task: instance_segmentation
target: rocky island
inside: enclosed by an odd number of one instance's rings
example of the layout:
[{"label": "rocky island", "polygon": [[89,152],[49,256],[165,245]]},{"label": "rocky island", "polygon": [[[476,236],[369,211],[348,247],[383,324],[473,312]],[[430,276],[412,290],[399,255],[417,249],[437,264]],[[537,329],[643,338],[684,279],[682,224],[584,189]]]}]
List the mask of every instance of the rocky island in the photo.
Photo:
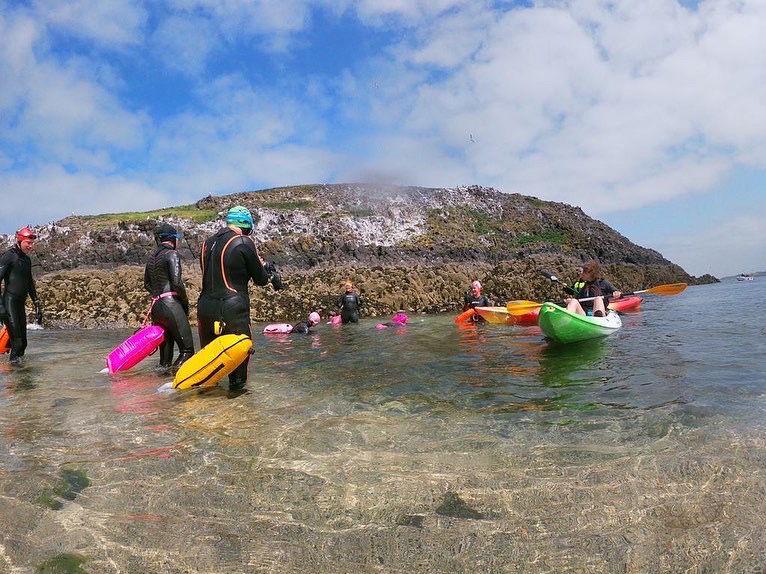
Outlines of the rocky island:
[{"label": "rocky island", "polygon": [[150,299],[143,287],[143,264],[155,245],[153,233],[160,221],[170,222],[184,233],[178,248],[185,262],[184,273],[193,307],[199,293],[200,275],[197,257],[202,240],[223,224],[223,214],[231,205],[245,205],[257,219],[254,236],[264,259],[276,262],[288,287],[280,292],[268,287],[250,289],[253,321],[298,320],[314,309],[324,316],[334,308],[344,280],[351,279],[364,296],[366,316],[388,315],[400,309],[415,313],[432,313],[458,310],[471,279],[480,279],[488,296],[499,305],[510,299],[560,299],[563,291],[540,274],[541,269],[551,270],[571,283],[576,265],[595,257],[602,263],[605,276],[625,291],[681,280],[693,284],[716,282],[714,276],[693,277],[656,251],[636,245],[606,225],[584,214],[581,208],[478,186],[436,189],[365,184],[317,184],[205,197],[190,205],[145,212],[69,217],[34,229],[40,234],[33,257],[40,296],[50,326],[96,328],[138,326],[143,320]]}]

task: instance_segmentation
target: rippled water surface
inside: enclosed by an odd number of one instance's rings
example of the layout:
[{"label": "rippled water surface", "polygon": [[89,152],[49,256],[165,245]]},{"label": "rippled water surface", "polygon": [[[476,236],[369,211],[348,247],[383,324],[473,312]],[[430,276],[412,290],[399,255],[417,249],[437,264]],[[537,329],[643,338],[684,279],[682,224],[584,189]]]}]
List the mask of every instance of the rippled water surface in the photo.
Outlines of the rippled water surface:
[{"label": "rippled water surface", "polygon": [[27,365],[12,369],[0,358],[0,572],[70,571],[75,572],[649,572],[653,571],[760,572],[766,565],[766,311],[766,277],[751,282],[695,287],[675,297],[648,297],[640,313],[623,316],[624,328],[609,338],[572,346],[548,346],[537,329],[487,325],[457,329],[450,316],[415,317],[407,327],[377,331],[373,320],[341,328],[322,325],[314,336],[256,337],[247,393],[234,397],[222,389],[170,397],[155,392],[168,378],[154,374],[155,356],[120,377],[99,374],[105,354],[130,333],[125,331],[31,331]]}]

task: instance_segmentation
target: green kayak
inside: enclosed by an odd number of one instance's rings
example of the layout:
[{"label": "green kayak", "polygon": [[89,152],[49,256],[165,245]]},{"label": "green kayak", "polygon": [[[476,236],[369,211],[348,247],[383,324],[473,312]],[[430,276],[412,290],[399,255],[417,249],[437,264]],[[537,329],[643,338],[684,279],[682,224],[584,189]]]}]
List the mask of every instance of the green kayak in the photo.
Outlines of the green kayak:
[{"label": "green kayak", "polygon": [[595,317],[579,315],[550,302],[546,302],[542,305],[539,316],[538,325],[546,336],[558,342],[568,343],[606,336],[618,330],[623,325],[619,316],[615,311],[609,311],[606,317]]}]

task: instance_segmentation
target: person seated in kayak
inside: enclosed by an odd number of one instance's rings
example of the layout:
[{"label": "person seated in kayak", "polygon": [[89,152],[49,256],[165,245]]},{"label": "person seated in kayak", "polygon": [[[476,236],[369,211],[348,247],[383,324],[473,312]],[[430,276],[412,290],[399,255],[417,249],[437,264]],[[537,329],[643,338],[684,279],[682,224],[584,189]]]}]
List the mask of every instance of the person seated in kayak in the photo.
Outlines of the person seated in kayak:
[{"label": "person seated in kayak", "polygon": [[350,322],[358,323],[359,319],[359,308],[363,305],[363,301],[359,295],[354,290],[353,284],[350,280],[345,282],[344,287],[344,292],[338,300],[337,306],[340,308],[341,319],[343,324],[346,324]]},{"label": "person seated in kayak", "polygon": [[[606,315],[607,298],[619,299],[621,295],[621,291],[617,290],[611,283],[601,277],[600,265],[597,261],[591,260],[584,265],[581,277],[584,282],[583,286],[575,294],[575,298],[567,298],[565,302],[569,311],[577,313],[581,315],[592,315],[596,317],[602,317]],[[578,299],[586,298],[595,297],[595,299],[588,301],[579,301]]]},{"label": "person seated in kayak", "polygon": [[310,328],[314,326],[319,324],[321,320],[319,313],[313,312],[309,314],[307,321],[299,322],[292,327],[290,333],[311,334]]}]

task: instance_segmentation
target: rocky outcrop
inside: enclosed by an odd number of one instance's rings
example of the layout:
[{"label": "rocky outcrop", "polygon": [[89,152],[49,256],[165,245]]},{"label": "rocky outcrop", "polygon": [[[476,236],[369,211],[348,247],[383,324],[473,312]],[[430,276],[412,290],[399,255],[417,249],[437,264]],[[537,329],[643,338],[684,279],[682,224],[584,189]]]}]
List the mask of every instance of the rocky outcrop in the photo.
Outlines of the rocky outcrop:
[{"label": "rocky outcrop", "polygon": [[637,245],[575,207],[480,187],[443,189],[342,184],[291,187],[205,198],[192,205],[149,212],[67,218],[40,228],[36,253],[39,287],[51,325],[88,327],[135,326],[141,322],[149,301],[142,284],[142,265],[154,247],[153,231],[161,220],[171,222],[184,232],[179,250],[186,261],[185,270],[192,301],[196,301],[200,283],[195,257],[204,238],[222,225],[222,214],[235,203],[249,207],[257,216],[256,236],[262,256],[277,263],[290,287],[277,293],[270,288],[252,288],[252,317],[259,321],[297,320],[316,308],[325,314],[333,308],[343,281],[349,277],[361,289],[369,315],[387,315],[399,309],[427,313],[457,309],[471,279],[481,279],[489,296],[501,303],[510,299],[539,299],[560,297],[562,291],[538,272],[546,268],[569,280],[576,265],[593,257],[602,261],[605,276],[626,291],[668,282],[712,282],[714,277],[694,278],[657,252]]},{"label": "rocky outcrop", "polygon": [[[400,310],[416,313],[432,313],[458,310],[462,304],[462,297],[472,279],[481,280],[489,297],[498,305],[512,299],[557,300],[562,297],[562,289],[539,273],[540,269],[564,270],[560,278],[572,282],[575,260],[556,256],[515,259],[494,265],[483,263],[466,263],[439,265],[389,266],[335,268],[326,267],[297,271],[285,276],[288,288],[275,292],[271,286],[251,288],[251,319],[258,322],[302,321],[310,311],[317,310],[325,318],[335,309],[343,281],[350,278],[359,289],[365,303],[363,313],[368,316],[386,316]],[[150,299],[143,288],[143,267],[125,266],[113,270],[79,270],[50,273],[40,279],[39,288],[48,323],[55,326],[97,328],[139,326],[144,319]],[[612,264],[605,267],[605,275],[624,290],[633,290],[677,280],[674,269],[667,266],[638,266],[627,264]],[[201,284],[199,272],[195,269],[185,276],[191,302],[191,320],[196,321],[195,305]]]}]

